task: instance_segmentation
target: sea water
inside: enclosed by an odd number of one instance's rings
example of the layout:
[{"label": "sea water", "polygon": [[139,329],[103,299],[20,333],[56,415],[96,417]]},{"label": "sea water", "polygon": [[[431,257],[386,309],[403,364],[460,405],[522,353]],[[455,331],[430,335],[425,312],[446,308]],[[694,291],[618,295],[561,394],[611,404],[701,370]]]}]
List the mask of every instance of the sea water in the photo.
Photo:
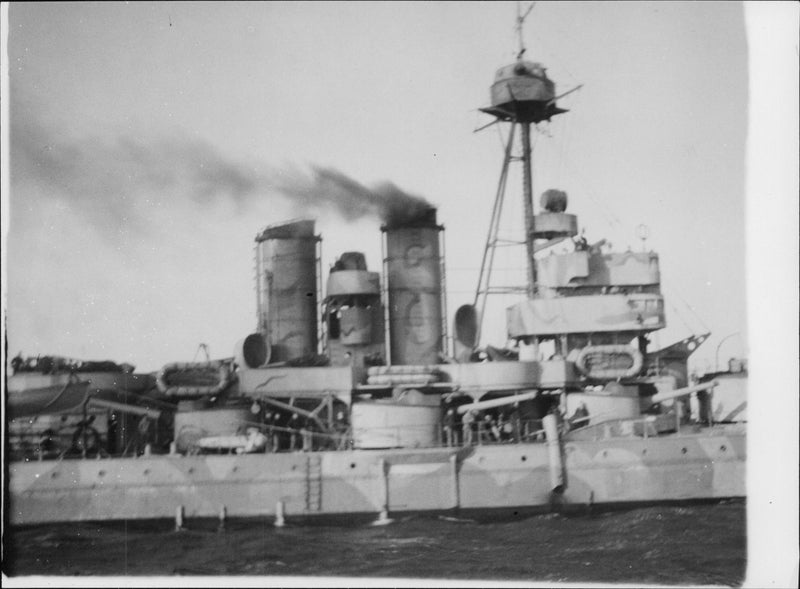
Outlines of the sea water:
[{"label": "sea water", "polygon": [[221,529],[218,522],[185,520],[185,530],[176,532],[172,521],[63,524],[25,527],[5,531],[4,573],[14,576],[39,575],[163,576],[188,575],[212,576],[311,576],[323,581],[344,577],[586,583],[590,582],[683,585],[740,585],[746,573],[746,513],[744,501],[726,501],[712,504],[677,506],[653,506],[622,510],[496,518],[489,512],[476,518],[429,515],[406,516],[395,514],[388,525],[375,526],[366,521],[324,525],[287,521],[286,527],[275,528],[270,518],[227,521]]}]

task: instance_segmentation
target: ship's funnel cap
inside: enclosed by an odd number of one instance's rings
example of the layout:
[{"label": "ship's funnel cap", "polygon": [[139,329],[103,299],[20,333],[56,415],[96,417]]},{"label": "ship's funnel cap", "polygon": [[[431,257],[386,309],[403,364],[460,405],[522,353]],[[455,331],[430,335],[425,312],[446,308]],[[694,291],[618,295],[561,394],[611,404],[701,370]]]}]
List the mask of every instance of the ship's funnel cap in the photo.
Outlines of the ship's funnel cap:
[{"label": "ship's funnel cap", "polygon": [[384,224],[381,228],[382,231],[389,231],[398,229],[418,227],[433,228],[437,228],[437,210],[433,207],[429,207],[411,216],[400,217]]},{"label": "ship's funnel cap", "polygon": [[259,242],[272,239],[288,239],[313,238],[315,229],[315,220],[303,219],[279,224],[266,227],[262,232],[257,235],[256,242]]}]

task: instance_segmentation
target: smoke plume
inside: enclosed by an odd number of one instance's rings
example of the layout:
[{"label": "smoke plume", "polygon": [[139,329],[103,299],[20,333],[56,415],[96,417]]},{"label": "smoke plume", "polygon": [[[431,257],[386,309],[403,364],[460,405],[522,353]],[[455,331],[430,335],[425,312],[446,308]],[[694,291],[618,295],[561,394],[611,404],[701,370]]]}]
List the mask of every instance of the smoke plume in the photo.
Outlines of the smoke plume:
[{"label": "smoke plume", "polygon": [[[148,219],[176,199],[186,199],[199,203],[209,203],[218,199],[233,199],[241,203],[252,197],[265,182],[254,172],[223,157],[210,145],[181,136],[155,139],[145,142],[135,137],[122,135],[110,138],[69,139],[38,124],[11,125],[11,185],[16,189],[29,182],[39,185],[44,207],[50,200],[62,202],[105,235],[114,235],[121,231],[146,231]],[[13,190],[12,204],[22,205],[16,193],[26,194],[25,190]]]},{"label": "smoke plume", "polygon": [[354,220],[367,216],[373,216],[382,220],[386,225],[393,226],[412,222],[435,208],[423,198],[407,193],[390,182],[384,182],[370,188],[365,186],[334,169],[314,166],[308,175],[294,171],[283,176],[277,188],[280,192],[296,202],[302,203],[308,208],[331,208],[336,210],[347,220]]},{"label": "smoke plume", "polygon": [[38,192],[45,200],[58,199],[108,237],[116,235],[121,231],[147,231],[149,218],[177,199],[201,205],[230,201],[245,207],[258,200],[278,196],[288,200],[297,215],[334,211],[347,221],[372,216],[390,225],[412,220],[433,207],[422,198],[409,194],[388,181],[373,187],[365,186],[334,169],[311,166],[309,173],[293,169],[276,170],[266,167],[249,166],[226,157],[210,144],[178,133],[166,138],[143,138],[130,135],[102,138],[71,139],[40,124],[28,120],[11,124],[11,149],[12,211],[19,212],[31,207],[14,196],[25,182],[33,182],[44,189]]}]

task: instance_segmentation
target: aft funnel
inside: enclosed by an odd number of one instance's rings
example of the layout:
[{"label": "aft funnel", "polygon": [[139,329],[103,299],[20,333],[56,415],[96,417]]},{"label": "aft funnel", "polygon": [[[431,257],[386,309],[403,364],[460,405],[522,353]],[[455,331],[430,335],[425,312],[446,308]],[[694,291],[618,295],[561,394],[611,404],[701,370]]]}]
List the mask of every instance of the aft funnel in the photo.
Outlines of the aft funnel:
[{"label": "aft funnel", "polygon": [[431,208],[426,213],[407,222],[382,227],[385,237],[385,262],[390,328],[390,365],[425,365],[438,363],[446,334],[446,328],[443,322],[444,313],[443,278],[440,238],[443,227],[436,223],[436,210]]}]

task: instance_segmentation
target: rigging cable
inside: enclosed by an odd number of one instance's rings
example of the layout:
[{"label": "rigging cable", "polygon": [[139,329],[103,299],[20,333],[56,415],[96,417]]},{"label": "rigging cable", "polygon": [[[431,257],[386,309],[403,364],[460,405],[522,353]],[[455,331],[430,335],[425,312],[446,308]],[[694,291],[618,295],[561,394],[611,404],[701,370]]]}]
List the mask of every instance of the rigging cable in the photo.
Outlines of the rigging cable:
[{"label": "rigging cable", "polygon": [[597,206],[603,216],[610,227],[616,226],[621,227],[625,226],[617,215],[614,210],[597,197],[589,187],[588,189],[589,184],[584,176],[579,171],[572,168],[566,162],[564,164],[567,168],[569,174],[576,177],[583,182],[584,186],[583,192],[588,196],[590,201]]},{"label": "rigging cable", "polygon": [[[557,169],[556,181],[560,184],[564,176],[563,172],[566,159],[567,149],[567,145],[570,140],[570,132],[573,128],[570,124],[571,117],[563,117],[564,121],[562,124],[562,138]],[[559,117],[559,121],[563,120]]]},{"label": "rigging cable", "polygon": [[[684,298],[680,294],[672,285],[669,289],[670,297],[671,299],[675,295],[687,308],[690,312],[700,324],[706,333],[710,333],[711,331],[705,323],[700,316]],[[679,312],[675,309],[677,314]]]},{"label": "rigging cable", "polygon": [[503,137],[502,129],[501,129],[500,125],[495,125],[495,129],[497,130],[497,136],[500,142],[501,151],[505,151],[505,147],[507,142],[507,139]]},{"label": "rigging cable", "polygon": [[684,325],[690,333],[695,333],[695,329],[691,327],[681,314],[675,305],[670,300],[669,304],[670,308],[674,311],[676,315]]},{"label": "rigging cable", "polygon": [[559,68],[564,70],[571,78],[571,84],[576,85],[578,84],[578,78],[558,59],[551,53],[545,49],[541,49],[540,52],[544,54],[547,59],[548,63],[553,63]]}]

